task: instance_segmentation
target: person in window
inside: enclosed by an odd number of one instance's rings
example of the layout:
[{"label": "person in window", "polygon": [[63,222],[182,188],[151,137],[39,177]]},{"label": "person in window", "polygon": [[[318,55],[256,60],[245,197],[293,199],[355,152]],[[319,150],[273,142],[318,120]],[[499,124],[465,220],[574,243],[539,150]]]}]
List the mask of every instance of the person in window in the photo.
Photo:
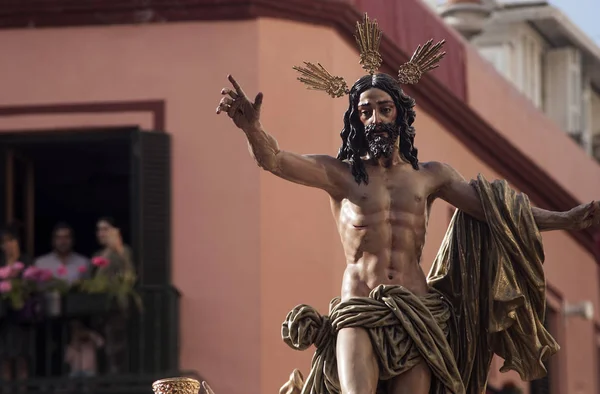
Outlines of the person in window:
[{"label": "person in window", "polygon": [[[135,271],[132,259],[132,253],[130,247],[124,244],[122,238],[120,230],[116,225],[114,219],[105,217],[98,220],[97,225],[97,237],[99,244],[103,247],[100,251],[96,253],[95,257],[102,257],[108,261],[108,264],[97,268],[96,275],[102,274],[114,278],[118,278],[125,281],[130,281],[133,286],[135,279]],[[110,315],[107,319],[104,325],[105,348],[108,364],[109,373],[114,374],[121,374],[126,372],[127,366],[127,310],[121,310]]]},{"label": "person in window", "polygon": [[[7,310],[7,303],[3,303],[2,308],[7,314],[0,319],[0,353],[1,377],[3,381],[7,382],[15,379],[20,380],[28,378],[28,359],[31,354],[31,350],[33,338],[33,331],[32,326],[26,324],[22,324],[16,319],[14,311]],[[0,234],[1,240],[1,248],[0,265],[4,271],[17,274],[25,269],[31,263],[31,259],[24,255],[21,250],[19,233],[17,225],[12,224],[3,229]],[[3,292],[10,291],[10,281],[2,279],[0,283]]]},{"label": "person in window", "polygon": [[46,269],[51,271],[55,277],[71,283],[77,280],[87,278],[91,267],[90,260],[82,255],[77,253],[73,250],[74,238],[74,233],[72,228],[66,223],[58,223],[54,228],[52,234],[52,243],[53,251],[36,259],[35,266],[41,269]]},{"label": "person in window", "polygon": [[98,333],[85,327],[81,321],[76,320],[71,322],[71,340],[65,352],[65,361],[70,367],[70,372],[69,376],[72,378],[84,378],[97,376],[97,349],[104,345],[104,340]]},{"label": "person in window", "polygon": [[97,221],[97,239],[102,249],[95,254],[95,257],[103,257],[108,260],[109,264],[103,267],[99,267],[98,271],[111,276],[120,276],[124,278],[133,278],[135,275],[135,270],[133,265],[131,248],[123,243],[122,236],[119,229],[115,224],[114,218],[104,217]]}]

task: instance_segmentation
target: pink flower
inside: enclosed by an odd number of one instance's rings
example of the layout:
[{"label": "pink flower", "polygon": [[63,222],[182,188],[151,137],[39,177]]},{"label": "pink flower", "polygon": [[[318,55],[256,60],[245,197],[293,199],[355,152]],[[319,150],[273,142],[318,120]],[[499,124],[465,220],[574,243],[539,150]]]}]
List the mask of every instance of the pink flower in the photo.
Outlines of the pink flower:
[{"label": "pink flower", "polygon": [[6,293],[12,290],[12,284],[11,282],[7,280],[4,280],[0,282],[0,293]]},{"label": "pink flower", "polygon": [[65,276],[67,273],[67,269],[65,265],[62,265],[58,267],[56,271],[58,276]]},{"label": "pink flower", "polygon": [[42,282],[46,282],[53,278],[54,276],[51,270],[46,269],[42,269],[32,266],[25,268],[23,275],[23,279],[40,283]]},{"label": "pink flower", "polygon": [[38,275],[37,280],[40,282],[46,282],[52,279],[54,276],[51,270],[45,269],[40,269],[38,273]]},{"label": "pink flower", "polygon": [[11,266],[10,264],[11,270],[11,274],[16,276],[19,273],[24,269],[24,265],[22,262],[18,261],[16,262],[14,262]]},{"label": "pink flower", "polygon": [[9,266],[3,266],[5,267],[0,267],[0,279],[6,279],[10,277],[11,273],[11,267]]},{"label": "pink flower", "polygon": [[87,273],[87,267],[85,266],[79,266],[78,268],[78,272],[81,274],[85,273],[86,271]]},{"label": "pink flower", "polygon": [[92,258],[92,264],[95,266],[100,268],[105,267],[109,265],[109,260],[104,257],[100,256],[99,256]]},{"label": "pink flower", "polygon": [[40,271],[37,267],[33,266],[30,266],[25,269],[23,273],[23,277],[25,280],[29,280],[33,281],[37,280]]}]

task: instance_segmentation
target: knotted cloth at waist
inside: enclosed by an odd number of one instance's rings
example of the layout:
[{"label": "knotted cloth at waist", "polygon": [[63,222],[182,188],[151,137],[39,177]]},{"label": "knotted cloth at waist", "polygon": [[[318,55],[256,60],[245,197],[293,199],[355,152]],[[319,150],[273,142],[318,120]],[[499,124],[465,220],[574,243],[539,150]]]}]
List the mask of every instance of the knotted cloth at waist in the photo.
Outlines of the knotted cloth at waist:
[{"label": "knotted cloth at waist", "polygon": [[311,371],[304,384],[303,394],[340,394],[336,357],[336,334],[340,329],[352,327],[360,327],[366,329],[370,337],[379,366],[380,380],[387,380],[407,371],[423,359],[428,364],[435,378],[433,384],[439,387],[446,387],[442,391],[456,394],[465,392],[453,354],[446,338],[448,331],[448,320],[452,318],[451,308],[440,293],[434,290],[421,298],[401,286],[380,285],[371,291],[368,297],[355,298],[342,302],[337,298],[331,302],[329,316],[320,315],[315,309],[307,305],[299,305],[288,314],[282,326],[282,334],[284,342],[296,350],[305,350],[314,343],[317,348],[311,366]]}]

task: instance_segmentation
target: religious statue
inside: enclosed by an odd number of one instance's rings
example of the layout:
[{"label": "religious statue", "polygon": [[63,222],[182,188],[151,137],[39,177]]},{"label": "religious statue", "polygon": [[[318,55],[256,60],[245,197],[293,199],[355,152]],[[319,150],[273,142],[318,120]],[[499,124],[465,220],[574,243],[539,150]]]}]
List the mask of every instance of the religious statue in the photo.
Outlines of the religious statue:
[{"label": "religious statue", "polygon": [[[545,312],[545,279],[542,265],[544,258],[541,230],[578,230],[600,224],[600,207],[597,201],[579,206],[565,212],[552,212],[532,206],[527,196],[511,189],[505,181],[488,182],[482,175],[468,183],[451,165],[435,162],[420,163],[414,141],[415,101],[403,92],[401,84],[416,84],[422,74],[437,67],[444,54],[441,50],[443,43],[421,45],[409,61],[401,66],[397,78],[377,71],[383,61],[378,51],[382,34],[377,23],[366,16],[358,25],[356,36],[360,51],[360,63],[367,73],[350,88],[341,77],[333,76],[320,64],[307,63],[295,69],[301,73],[299,80],[312,89],[325,91],[333,97],[349,96],[349,105],[343,119],[342,145],[336,158],[325,155],[301,155],[280,149],[275,138],[265,131],[259,119],[263,97],[260,92],[252,103],[233,76],[228,77],[234,89],[225,88],[216,113],[225,112],[245,134],[254,159],[261,168],[291,182],[324,190],[328,195],[347,260],[340,298],[333,299],[328,315],[322,315],[308,305],[299,305],[289,313],[282,326],[283,340],[291,347],[300,350],[316,345],[310,373],[302,384],[302,394],[371,394],[382,392],[393,394],[484,393],[492,357],[495,353],[505,360],[502,371],[516,370],[525,381],[545,376],[544,360],[558,351],[559,346],[542,324]],[[431,206],[436,199],[442,199],[457,208],[429,275],[425,276],[420,264]]]}]

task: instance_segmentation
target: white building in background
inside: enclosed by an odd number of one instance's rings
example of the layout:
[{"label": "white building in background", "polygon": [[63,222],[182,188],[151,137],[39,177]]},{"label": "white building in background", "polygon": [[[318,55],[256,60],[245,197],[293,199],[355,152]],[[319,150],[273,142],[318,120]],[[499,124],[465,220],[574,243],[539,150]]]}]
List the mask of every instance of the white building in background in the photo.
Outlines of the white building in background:
[{"label": "white building in background", "polygon": [[[475,45],[483,56],[508,80],[537,107],[552,119],[589,153],[600,160],[600,47],[564,14],[546,1],[530,0],[501,1],[497,0],[425,0],[441,15],[448,24],[453,26]],[[600,16],[600,4],[597,11]]]}]

